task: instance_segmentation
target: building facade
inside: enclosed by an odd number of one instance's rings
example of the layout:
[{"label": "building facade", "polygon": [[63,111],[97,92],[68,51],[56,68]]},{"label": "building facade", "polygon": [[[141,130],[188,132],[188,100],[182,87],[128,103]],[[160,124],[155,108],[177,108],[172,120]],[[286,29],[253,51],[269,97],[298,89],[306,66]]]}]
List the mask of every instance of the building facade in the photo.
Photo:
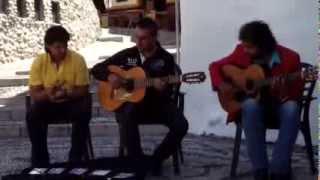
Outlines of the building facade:
[{"label": "building facade", "polygon": [[53,25],[62,25],[71,33],[71,40],[69,46],[74,49],[78,49],[95,40],[99,32],[99,20],[97,12],[92,1],[84,0],[21,0],[0,0],[0,63],[6,63],[31,58],[35,56],[40,51],[44,49],[43,37],[47,28]]},{"label": "building facade", "polygon": [[133,24],[141,18],[147,16],[153,18],[159,25],[161,29],[169,31],[175,31],[175,0],[93,0],[97,9],[100,12],[101,24],[104,27],[120,27],[129,28],[133,27]]}]

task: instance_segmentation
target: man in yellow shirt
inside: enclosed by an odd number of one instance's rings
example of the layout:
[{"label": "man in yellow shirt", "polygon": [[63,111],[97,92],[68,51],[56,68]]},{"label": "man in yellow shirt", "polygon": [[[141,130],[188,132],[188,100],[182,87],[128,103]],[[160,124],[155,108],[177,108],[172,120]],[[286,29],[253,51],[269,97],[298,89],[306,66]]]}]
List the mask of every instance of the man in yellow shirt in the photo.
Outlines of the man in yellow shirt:
[{"label": "man in yellow shirt", "polygon": [[52,122],[53,117],[65,117],[72,122],[72,146],[69,155],[69,160],[73,162],[80,161],[85,150],[85,145],[88,125],[91,118],[90,110],[87,102],[88,98],[89,80],[89,75],[87,67],[83,57],[75,52],[68,49],[68,43],[70,36],[68,32],[61,26],[51,26],[46,32],[44,40],[46,53],[38,55],[34,61],[30,70],[29,87],[30,95],[33,102],[30,112],[28,114],[26,122],[32,146],[32,156],[31,161],[33,166],[38,167],[46,167],[49,163],[49,155],[47,147],[47,133],[48,123]]}]

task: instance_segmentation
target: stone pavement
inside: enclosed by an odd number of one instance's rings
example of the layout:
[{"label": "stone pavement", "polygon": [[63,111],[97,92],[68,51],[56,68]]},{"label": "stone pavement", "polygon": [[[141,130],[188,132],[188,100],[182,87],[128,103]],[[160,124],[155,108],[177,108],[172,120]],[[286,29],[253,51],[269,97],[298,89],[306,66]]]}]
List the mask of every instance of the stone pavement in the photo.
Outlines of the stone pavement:
[{"label": "stone pavement", "polygon": [[[181,176],[177,176],[173,175],[172,161],[167,161],[164,166],[164,174],[160,177],[156,177],[148,176],[147,179],[154,180],[180,180],[184,179],[193,180],[229,180],[229,175],[233,144],[233,140],[228,138],[218,137],[213,135],[207,136],[202,136],[188,135],[183,144],[183,148],[185,159],[185,163],[182,168],[182,172]],[[0,151],[2,155],[0,161],[0,176],[17,172],[29,166],[30,145],[28,139],[22,138],[17,139],[4,139],[0,140]],[[295,180],[316,180],[316,176],[311,175],[305,151],[302,147],[297,146],[293,156],[293,169]],[[94,137],[93,140],[94,151],[96,157],[112,157],[117,156],[118,144],[118,137],[110,135],[105,137]],[[66,161],[69,147],[69,138],[49,138],[49,147],[51,154],[51,162],[59,162]],[[238,172],[238,180],[253,180],[250,171],[250,167],[246,153],[245,148],[242,146],[240,156],[240,162]],[[150,154],[156,146],[161,140],[161,136],[148,136],[146,135],[142,137],[143,143],[143,147],[146,154]]]}]

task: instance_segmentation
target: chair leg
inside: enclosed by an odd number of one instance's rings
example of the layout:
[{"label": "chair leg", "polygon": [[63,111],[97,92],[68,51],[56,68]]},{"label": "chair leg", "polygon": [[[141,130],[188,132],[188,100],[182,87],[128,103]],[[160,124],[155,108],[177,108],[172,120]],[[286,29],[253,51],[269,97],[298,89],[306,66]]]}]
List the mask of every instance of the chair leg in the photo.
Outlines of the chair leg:
[{"label": "chair leg", "polygon": [[311,136],[310,129],[309,121],[304,121],[302,124],[301,130],[303,134],[306,146],[306,148],[310,164],[310,167],[312,174],[316,174],[317,173],[317,169],[315,165],[314,154],[313,149]]},{"label": "chair leg", "polygon": [[180,166],[178,154],[178,151],[177,151],[173,154],[172,158],[173,156],[173,160],[174,172],[175,175],[180,175]]},{"label": "chair leg", "polygon": [[124,151],[124,147],[120,144],[119,149],[119,155],[118,153],[119,157],[124,157],[125,155]]},{"label": "chair leg", "polygon": [[88,161],[92,159],[94,159],[94,155],[92,142],[90,128],[89,126],[87,130],[88,132],[86,142],[86,146],[84,150],[83,159],[83,160]]},{"label": "chair leg", "polygon": [[118,156],[120,157],[124,157],[125,155],[125,147],[126,149],[124,141],[123,137],[124,139],[122,128],[120,124],[118,124],[119,132],[119,143]]},{"label": "chair leg", "polygon": [[241,125],[236,125],[237,129],[236,127],[236,134],[234,145],[233,155],[231,169],[230,175],[231,177],[235,177],[236,175],[237,168],[239,160],[239,154],[241,142],[242,130],[242,129]]},{"label": "chair leg", "polygon": [[184,164],[184,156],[182,148],[182,146],[183,145],[179,144],[178,149],[178,153],[180,157],[181,164]]},{"label": "chair leg", "polygon": [[89,126],[88,128],[88,137],[87,141],[88,145],[86,146],[88,146],[87,150],[88,148],[88,153],[89,159],[94,159],[95,157],[94,156],[94,152],[93,148],[92,139],[90,128]]}]

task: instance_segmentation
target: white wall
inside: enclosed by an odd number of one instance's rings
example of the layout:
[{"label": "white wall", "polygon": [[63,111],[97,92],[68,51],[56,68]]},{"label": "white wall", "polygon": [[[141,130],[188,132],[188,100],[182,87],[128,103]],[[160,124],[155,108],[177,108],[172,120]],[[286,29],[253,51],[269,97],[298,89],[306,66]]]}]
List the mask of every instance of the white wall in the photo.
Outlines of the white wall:
[{"label": "white wall", "polygon": [[[266,21],[270,26],[280,44],[287,46],[299,52],[303,60],[314,64],[317,56],[317,44],[318,6],[317,1],[287,0],[199,0],[181,0],[181,16],[182,32],[181,37],[182,41],[181,60],[181,65],[184,72],[199,70],[208,72],[208,66],[210,62],[217,60],[225,56],[231,52],[237,43],[238,30],[243,23],[257,19]],[[191,132],[199,134],[203,132],[229,136],[234,136],[234,125],[225,126],[226,115],[220,107],[216,95],[211,89],[209,78],[205,84],[183,87],[187,93],[186,98],[186,106],[185,113],[191,125]],[[317,118],[316,104],[314,104],[312,120],[314,134],[314,138],[317,138],[316,134],[318,125]]]}]

